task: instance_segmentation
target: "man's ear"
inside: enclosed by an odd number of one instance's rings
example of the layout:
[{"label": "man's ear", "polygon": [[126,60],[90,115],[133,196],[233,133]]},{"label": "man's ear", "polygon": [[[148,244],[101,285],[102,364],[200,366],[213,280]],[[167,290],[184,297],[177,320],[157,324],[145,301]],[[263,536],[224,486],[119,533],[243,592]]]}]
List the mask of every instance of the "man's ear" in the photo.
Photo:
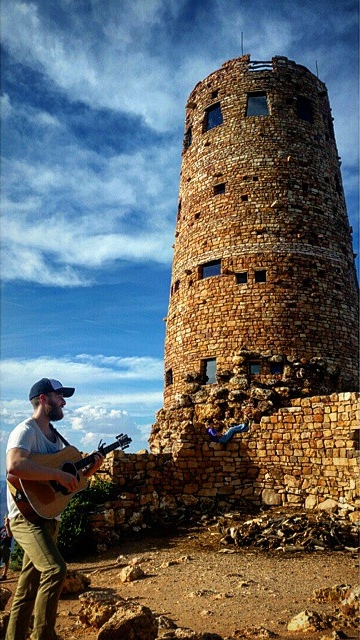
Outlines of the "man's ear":
[{"label": "man's ear", "polygon": [[39,401],[41,405],[43,405],[47,403],[48,399],[47,395],[45,394],[40,394],[39,397]]}]

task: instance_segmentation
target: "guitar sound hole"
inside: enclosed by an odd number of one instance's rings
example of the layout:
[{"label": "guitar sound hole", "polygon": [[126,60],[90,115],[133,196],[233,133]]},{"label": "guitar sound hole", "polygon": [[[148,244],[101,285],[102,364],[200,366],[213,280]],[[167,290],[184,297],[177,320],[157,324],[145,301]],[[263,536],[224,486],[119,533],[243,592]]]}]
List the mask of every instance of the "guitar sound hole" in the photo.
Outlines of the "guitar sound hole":
[{"label": "guitar sound hole", "polygon": [[[61,470],[67,473],[69,473],[77,477],[78,481],[79,480],[79,476],[75,466],[72,462],[67,462],[62,465]],[[55,483],[56,485],[56,490],[60,492],[64,495],[69,495],[71,492],[68,491],[64,486],[59,483]]]}]

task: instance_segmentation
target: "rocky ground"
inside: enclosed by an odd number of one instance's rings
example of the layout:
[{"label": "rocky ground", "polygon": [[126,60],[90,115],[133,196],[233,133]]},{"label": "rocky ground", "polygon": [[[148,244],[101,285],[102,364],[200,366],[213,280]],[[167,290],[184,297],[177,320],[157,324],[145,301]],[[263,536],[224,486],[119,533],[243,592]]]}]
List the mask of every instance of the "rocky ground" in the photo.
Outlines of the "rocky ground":
[{"label": "rocky ground", "polygon": [[[90,589],[98,593],[105,592],[110,596],[114,594],[148,607],[155,613],[170,619],[179,627],[186,627],[198,632],[213,632],[224,638],[266,638],[276,633],[278,640],[314,640],[320,638],[358,637],[356,629],[339,623],[314,632],[288,631],[287,624],[300,612],[306,610],[319,613],[324,618],[336,614],[338,603],[314,601],[313,590],[345,584],[355,586],[359,578],[358,554],[353,550],[319,551],[306,552],[299,550],[260,550],[253,547],[241,548],[225,541],[217,524],[208,523],[164,535],[138,536],[126,540],[118,547],[81,562],[70,563],[69,567],[85,574],[90,580]],[[78,595],[64,595],[61,599],[58,614],[57,632],[63,640],[96,640],[98,632],[95,628],[83,628],[78,616],[81,606]],[[140,567],[145,574],[139,579],[121,583],[120,573],[125,566],[130,564]],[[16,585],[16,574],[10,572],[8,581],[2,584],[13,591]],[[6,608],[11,607],[11,599]]]}]

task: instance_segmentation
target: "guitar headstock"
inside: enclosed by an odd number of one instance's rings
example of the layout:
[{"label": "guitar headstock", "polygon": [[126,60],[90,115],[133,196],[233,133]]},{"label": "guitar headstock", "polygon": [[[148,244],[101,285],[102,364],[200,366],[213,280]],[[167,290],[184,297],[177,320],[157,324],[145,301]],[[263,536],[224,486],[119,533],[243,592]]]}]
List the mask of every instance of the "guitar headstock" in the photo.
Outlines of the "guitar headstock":
[{"label": "guitar headstock", "polygon": [[128,436],[125,434],[118,434],[120,435],[116,436],[116,440],[118,441],[119,447],[123,450],[124,450],[129,447],[129,446],[132,441],[132,439]]}]

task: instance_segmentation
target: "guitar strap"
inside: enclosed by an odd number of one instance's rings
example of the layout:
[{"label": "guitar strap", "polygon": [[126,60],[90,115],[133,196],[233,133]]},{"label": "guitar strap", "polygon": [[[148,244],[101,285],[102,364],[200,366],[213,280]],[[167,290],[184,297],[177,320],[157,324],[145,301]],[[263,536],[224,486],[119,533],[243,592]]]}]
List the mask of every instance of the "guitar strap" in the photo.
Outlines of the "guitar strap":
[{"label": "guitar strap", "polygon": [[50,423],[50,425],[49,425],[52,431],[62,442],[65,446],[70,446],[70,444],[60,432]]}]

